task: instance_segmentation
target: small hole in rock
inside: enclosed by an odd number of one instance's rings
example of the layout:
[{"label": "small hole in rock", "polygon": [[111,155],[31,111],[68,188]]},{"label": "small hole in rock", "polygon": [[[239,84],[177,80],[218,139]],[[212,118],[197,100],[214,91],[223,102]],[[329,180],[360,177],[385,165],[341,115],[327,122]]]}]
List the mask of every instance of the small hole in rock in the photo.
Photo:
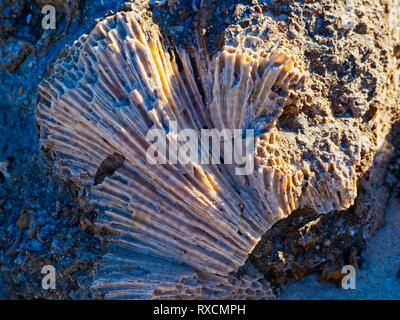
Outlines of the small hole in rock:
[{"label": "small hole in rock", "polygon": [[113,154],[109,155],[103,160],[98,169],[95,175],[94,180],[94,185],[97,185],[103,182],[105,178],[113,175],[115,171],[122,167],[126,158],[121,155],[116,153]]}]

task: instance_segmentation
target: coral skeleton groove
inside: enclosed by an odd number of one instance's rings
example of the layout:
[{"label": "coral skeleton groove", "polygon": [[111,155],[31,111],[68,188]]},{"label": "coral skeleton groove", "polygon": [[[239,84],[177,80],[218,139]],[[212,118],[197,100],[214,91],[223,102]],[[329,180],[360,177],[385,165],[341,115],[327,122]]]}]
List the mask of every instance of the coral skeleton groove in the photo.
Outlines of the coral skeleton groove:
[{"label": "coral skeleton groove", "polygon": [[[358,158],[334,149],[336,160],[329,168],[322,162],[322,174],[317,174],[308,159],[295,152],[289,136],[277,128],[276,122],[286,106],[292,103],[291,91],[296,89],[306,74],[296,63],[296,58],[281,46],[272,46],[268,49],[253,50],[244,46],[226,46],[210,60],[210,70],[199,71],[206,94],[204,102],[196,82],[189,53],[166,45],[155,25],[147,22],[140,12],[119,12],[100,21],[91,33],[83,36],[67,49],[65,56],[56,62],[52,74],[40,84],[37,115],[42,149],[52,158],[59,173],[82,190],[81,200],[96,208],[99,214],[95,225],[116,235],[114,241],[109,244],[108,253],[98,267],[96,280],[93,286],[93,291],[108,298],[237,298],[273,298],[272,291],[260,272],[248,265],[245,275],[237,273],[262,236],[275,222],[286,217],[298,207],[310,207],[321,213],[350,207],[356,196],[356,174],[350,163]],[[183,166],[179,164],[151,165],[146,161],[146,152],[151,143],[146,138],[147,131],[155,128],[167,130],[168,121],[177,121],[179,131],[188,127],[199,131],[204,127],[220,129],[254,129],[257,134],[254,173],[246,177],[234,176],[232,166],[193,164]],[[94,183],[95,177],[104,160],[111,155],[123,157],[123,164],[99,183]],[[168,133],[167,145],[175,143],[173,133]]]}]

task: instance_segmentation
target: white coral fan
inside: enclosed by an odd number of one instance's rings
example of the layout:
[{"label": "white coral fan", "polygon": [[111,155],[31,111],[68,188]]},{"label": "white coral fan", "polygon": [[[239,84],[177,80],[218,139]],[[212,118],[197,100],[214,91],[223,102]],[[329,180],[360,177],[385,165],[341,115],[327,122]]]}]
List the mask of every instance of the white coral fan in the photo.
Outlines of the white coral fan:
[{"label": "white coral fan", "polygon": [[[266,44],[258,50],[243,45],[227,46],[212,58],[207,70],[200,71],[207,97],[203,98],[196,83],[190,56],[183,50],[164,47],[157,27],[136,11],[119,13],[100,22],[91,33],[80,38],[55,65],[53,73],[39,87],[40,98],[37,113],[42,149],[51,154],[59,174],[82,189],[81,198],[97,208],[99,216],[95,224],[116,235],[98,271],[93,289],[109,298],[269,298],[274,296],[260,273],[250,267],[244,275],[235,275],[264,233],[275,223],[300,206],[312,207],[321,213],[347,208],[356,196],[356,177],[354,169],[358,156],[357,145],[342,149],[333,143],[329,136],[336,123],[327,123],[325,138],[316,139],[321,132],[312,127],[305,133],[284,132],[278,128],[277,121],[285,106],[291,103],[292,91],[299,87],[306,73],[299,71],[295,58],[280,46]],[[178,129],[191,128],[199,132],[203,128],[254,129],[257,133],[255,152],[255,172],[245,177],[234,176],[231,166],[191,163],[186,166],[171,163],[150,165],[146,160],[146,151],[151,144],[145,138],[149,130],[156,128],[166,130],[167,121],[177,121]],[[167,144],[173,143],[169,134]]]}]

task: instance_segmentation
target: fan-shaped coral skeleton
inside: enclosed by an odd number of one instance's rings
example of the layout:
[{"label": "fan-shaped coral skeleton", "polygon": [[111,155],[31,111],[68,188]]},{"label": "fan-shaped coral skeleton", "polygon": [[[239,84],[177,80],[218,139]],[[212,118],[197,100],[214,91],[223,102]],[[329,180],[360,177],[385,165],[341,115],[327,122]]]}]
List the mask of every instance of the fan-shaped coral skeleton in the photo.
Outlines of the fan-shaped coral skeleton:
[{"label": "fan-shaped coral skeleton", "polygon": [[[182,50],[165,47],[157,27],[144,19],[139,12],[120,12],[101,21],[91,33],[80,38],[55,65],[53,72],[39,87],[40,99],[37,112],[42,148],[50,151],[60,175],[73,182],[83,191],[85,200],[98,209],[99,215],[96,224],[115,234],[115,243],[111,243],[98,272],[93,289],[109,298],[268,298],[273,296],[262,275],[251,267],[241,276],[235,274],[243,264],[263,234],[277,221],[299,206],[304,184],[302,156],[284,150],[285,138],[275,127],[275,120],[280,115],[289,91],[302,78],[293,57],[280,48],[272,47],[258,52],[243,48],[226,47],[212,59],[213,76],[201,80],[213,83],[212,102],[206,107],[195,80],[189,54]],[[150,165],[146,160],[146,151],[151,143],[145,139],[147,132],[154,127],[168,131],[168,121],[177,121],[178,129],[191,128],[199,131],[203,128],[252,128],[258,132],[255,157],[256,171],[247,177],[236,177],[229,166],[191,163],[187,166],[168,164]],[[109,175],[99,178],[100,168],[113,159],[118,162]],[[341,198],[328,208],[349,206]],[[173,143],[173,134],[169,132],[167,144]],[[314,187],[307,192],[319,193],[319,187]],[[330,180],[326,184],[330,189]]]}]

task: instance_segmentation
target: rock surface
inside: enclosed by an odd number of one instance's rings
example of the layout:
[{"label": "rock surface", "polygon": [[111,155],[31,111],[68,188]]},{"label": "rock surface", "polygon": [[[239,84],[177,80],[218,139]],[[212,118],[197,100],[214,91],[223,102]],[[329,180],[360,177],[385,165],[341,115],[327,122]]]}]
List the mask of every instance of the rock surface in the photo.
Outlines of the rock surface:
[{"label": "rock surface", "polygon": [[[319,210],[316,203],[300,199],[301,206],[287,218],[274,225],[263,237],[249,258],[274,286],[280,287],[289,278],[301,279],[311,272],[320,271],[319,280],[323,282],[339,282],[341,278],[339,271],[344,263],[359,265],[359,258],[366,241],[382,224],[384,212],[393,186],[386,184],[387,169],[397,147],[394,133],[389,133],[393,124],[399,120],[399,76],[398,63],[399,29],[396,23],[399,17],[396,1],[367,2],[353,0],[346,3],[329,1],[266,1],[258,3],[254,1],[203,1],[203,6],[195,11],[187,1],[177,2],[167,1],[166,5],[158,8],[149,1],[154,21],[159,24],[162,33],[177,45],[192,54],[198,51],[212,58],[224,45],[235,43],[235,35],[242,32],[250,34],[267,19],[273,20],[272,36],[282,36],[293,51],[307,76],[301,94],[284,107],[274,123],[286,138],[295,135],[298,148],[313,136],[327,138],[307,147],[305,155],[311,164],[310,173],[330,174],[330,166],[318,168],[314,158],[334,160],[324,149],[331,143],[338,145],[350,162],[354,162],[354,183],[332,204],[321,200],[324,210]],[[5,131],[0,162],[9,161],[7,171],[2,170],[0,190],[4,196],[1,205],[1,231],[4,235],[0,243],[3,250],[1,268],[10,297],[84,298],[90,296],[91,271],[94,261],[102,254],[100,241],[90,233],[93,218],[91,212],[68,201],[75,198],[61,183],[51,178],[37,152],[33,116],[37,86],[43,73],[51,73],[52,65],[66,43],[71,44],[81,34],[89,32],[92,26],[90,19],[103,17],[106,9],[118,9],[119,1],[109,1],[103,5],[81,5],[83,22],[71,8],[78,8],[77,1],[68,6],[49,1],[61,9],[59,29],[49,34],[37,27],[39,21],[38,4],[42,5],[47,1],[25,2],[20,7],[3,0],[2,5],[2,61],[3,68],[1,93],[4,98],[1,109]],[[43,264],[55,264],[62,274],[63,287],[55,292],[44,292],[39,288],[40,268]],[[200,71],[198,82],[205,100],[212,98],[212,90],[205,82],[205,75]],[[15,25],[25,25],[31,35],[27,40]],[[25,133],[29,140],[10,135],[11,131]],[[20,216],[29,215],[29,226],[24,227]],[[26,18],[30,11],[35,19],[26,25]],[[205,61],[196,61],[201,71]],[[70,35],[63,35],[68,27]],[[60,246],[56,241],[67,241]],[[310,184],[318,186],[317,179]],[[87,246],[79,245],[82,240]],[[337,157],[333,162],[342,161]]]}]

